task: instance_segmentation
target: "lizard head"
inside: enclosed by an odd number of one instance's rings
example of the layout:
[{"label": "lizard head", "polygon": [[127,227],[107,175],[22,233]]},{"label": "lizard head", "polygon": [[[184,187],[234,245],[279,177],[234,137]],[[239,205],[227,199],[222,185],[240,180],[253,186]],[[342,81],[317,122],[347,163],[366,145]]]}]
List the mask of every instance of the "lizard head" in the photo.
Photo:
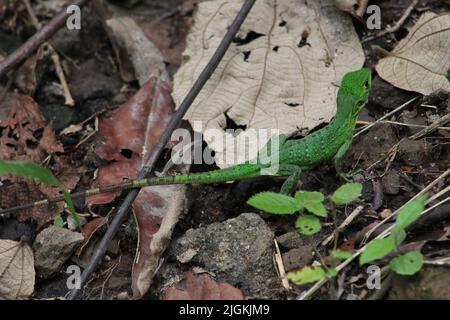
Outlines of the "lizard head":
[{"label": "lizard head", "polygon": [[[349,110],[353,116],[353,117],[357,117],[368,101],[371,85],[372,77],[370,69],[362,68],[362,69],[348,73],[344,77],[341,84],[338,95],[338,100],[341,99],[350,100],[352,103],[345,103],[342,105],[350,106],[352,110]],[[338,102],[338,106],[340,105]]]}]

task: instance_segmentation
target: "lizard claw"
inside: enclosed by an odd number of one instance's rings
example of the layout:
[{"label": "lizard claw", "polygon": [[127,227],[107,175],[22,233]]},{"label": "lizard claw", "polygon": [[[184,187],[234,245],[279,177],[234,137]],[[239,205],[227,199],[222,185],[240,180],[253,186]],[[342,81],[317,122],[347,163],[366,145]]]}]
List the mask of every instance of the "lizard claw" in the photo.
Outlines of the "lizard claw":
[{"label": "lizard claw", "polygon": [[356,170],[344,173],[339,173],[339,176],[344,180],[347,182],[353,182],[353,176],[359,173],[363,172],[363,170],[362,169],[358,169]]}]

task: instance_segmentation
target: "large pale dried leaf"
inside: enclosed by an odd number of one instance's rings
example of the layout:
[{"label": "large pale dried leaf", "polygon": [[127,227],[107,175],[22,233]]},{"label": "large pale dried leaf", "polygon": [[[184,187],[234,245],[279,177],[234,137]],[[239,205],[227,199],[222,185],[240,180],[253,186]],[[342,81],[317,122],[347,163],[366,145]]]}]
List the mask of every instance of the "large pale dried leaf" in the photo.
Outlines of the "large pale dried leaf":
[{"label": "large pale dried leaf", "polygon": [[162,300],[244,300],[244,295],[240,290],[226,283],[218,283],[207,274],[195,275],[191,270],[190,272],[186,272],[185,279],[180,283],[170,287],[163,294]]},{"label": "large pale dried leaf", "polygon": [[407,37],[400,42],[390,55],[379,62],[376,68],[379,75],[385,80],[400,88],[411,91],[415,91],[427,95],[439,89],[450,91],[450,83],[448,77],[450,66],[450,13],[438,15],[428,12],[422,15]]},{"label": "large pale dried leaf", "polygon": [[[146,162],[165,128],[173,111],[173,101],[171,97],[171,86],[163,81],[154,79],[147,82],[135,96],[122,106],[110,118],[102,118],[99,123],[99,143],[96,149],[97,154],[104,159],[116,161],[99,169],[96,186],[112,184],[136,178],[139,171]],[[133,204],[133,211],[138,229],[139,241],[132,272],[133,298],[140,298],[147,292],[158,266],[160,257],[168,244],[173,230],[184,207],[185,191],[185,186],[155,186],[142,189]],[[88,205],[109,203],[118,195],[109,193],[96,196],[88,199]],[[180,168],[182,172],[186,172],[187,166]]]},{"label": "large pale dried leaf", "polygon": [[26,299],[33,293],[35,280],[34,258],[32,250],[29,245],[22,241],[18,242],[9,240],[0,240],[0,299],[16,300],[17,299]]},{"label": "large pale dried leaf", "polygon": [[[335,115],[337,86],[345,73],[361,67],[364,61],[364,54],[350,19],[346,14],[337,10],[332,0],[308,1],[304,0],[261,0],[256,2],[238,35],[239,40],[232,44],[218,68],[194,102],[186,116],[197,131],[203,131],[205,140],[216,153],[216,163],[222,167],[228,166],[240,161],[237,157],[246,153],[246,139],[242,133],[236,136],[224,132],[228,115],[236,124],[256,129],[278,129],[283,133],[289,133],[299,128],[312,128],[331,119]],[[200,3],[194,17],[194,24],[188,38],[187,48],[184,53],[186,62],[175,76],[173,97],[178,106],[216,49],[242,4],[239,0],[217,0]],[[263,140],[249,145],[249,149],[252,154],[269,139],[268,135]],[[217,130],[206,129],[218,129],[224,139],[217,139]],[[197,122],[201,122],[203,128],[198,128]]]}]

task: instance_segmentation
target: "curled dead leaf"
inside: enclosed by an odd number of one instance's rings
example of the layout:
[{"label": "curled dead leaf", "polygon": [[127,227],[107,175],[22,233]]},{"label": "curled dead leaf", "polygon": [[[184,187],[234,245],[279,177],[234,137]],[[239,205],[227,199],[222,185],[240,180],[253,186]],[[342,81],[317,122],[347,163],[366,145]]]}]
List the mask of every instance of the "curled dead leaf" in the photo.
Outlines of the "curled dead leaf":
[{"label": "curled dead leaf", "polygon": [[0,160],[28,160],[36,163],[40,163],[49,155],[55,154],[57,152],[64,152],[63,146],[58,142],[50,124],[47,124],[44,118],[40,112],[37,104],[30,96],[18,95],[8,101],[9,117],[0,123]]},{"label": "curled dead leaf", "polygon": [[160,50],[147,38],[140,27],[133,19],[126,17],[119,17],[110,19],[106,21],[107,33],[113,44],[116,55],[119,61],[122,78],[126,81],[130,81],[139,80],[140,85],[144,85],[148,80],[155,76],[160,77],[167,81],[168,77]]},{"label": "curled dead leaf", "polygon": [[33,252],[29,245],[24,241],[0,240],[0,299],[14,300],[19,299],[26,299],[33,293],[35,280],[34,257]]},{"label": "curled dead leaf", "polygon": [[[167,124],[173,111],[173,101],[171,97],[171,86],[162,80],[152,79],[145,84],[133,98],[119,108],[112,116],[101,118],[99,124],[99,142],[95,152],[104,159],[115,161],[99,169],[95,186],[112,184],[136,178],[139,171],[146,162]],[[132,279],[133,297],[137,299],[142,297],[147,291],[158,267],[160,258],[170,240],[173,229],[184,209],[185,187],[178,185],[172,186],[161,186],[147,187],[142,189],[133,204],[133,211],[138,229],[139,240],[132,272]],[[88,205],[110,203],[118,194],[100,194],[88,199]],[[180,166],[181,172],[187,172],[187,166]],[[126,135],[123,128],[127,128]]]},{"label": "curled dead leaf", "polygon": [[405,39],[400,42],[388,57],[381,59],[376,67],[377,72],[382,78],[395,86],[405,90],[418,92],[427,95],[440,89],[450,91],[450,82],[449,78],[450,62],[450,56],[449,52],[450,44],[450,13],[446,13],[438,15],[432,12],[428,12],[423,14]]}]

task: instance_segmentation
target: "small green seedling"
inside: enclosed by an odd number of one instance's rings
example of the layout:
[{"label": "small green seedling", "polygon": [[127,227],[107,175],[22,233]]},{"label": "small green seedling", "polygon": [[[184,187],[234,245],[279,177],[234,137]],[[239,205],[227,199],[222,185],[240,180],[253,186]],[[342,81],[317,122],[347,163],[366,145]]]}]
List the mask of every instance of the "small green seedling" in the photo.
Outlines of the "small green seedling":
[{"label": "small green seedling", "polygon": [[[56,177],[46,168],[34,163],[26,161],[0,161],[0,175],[12,174],[18,176],[25,178],[32,179],[38,182],[56,187],[62,191],[70,213],[79,229],[81,228],[80,220],[78,215],[76,212],[72,198],[69,192],[62,183],[58,181]],[[55,218],[54,224],[58,226],[65,225],[61,217]]]},{"label": "small green seedling", "polygon": [[[397,250],[400,245],[406,238],[406,233],[405,229],[411,224],[416,221],[424,210],[428,197],[427,192],[404,206],[400,211],[396,220],[395,226],[391,233],[388,237],[380,239],[375,239],[368,243],[364,251],[360,257],[360,266],[375,260],[380,259]],[[411,251],[402,255],[398,255],[390,261],[389,265],[392,270],[398,274],[403,275],[412,275],[420,271],[423,265],[423,255],[418,251]]]},{"label": "small green seedling", "polygon": [[[299,233],[306,236],[310,236],[317,233],[321,230],[321,225],[320,218],[327,218],[328,214],[327,209],[324,203],[326,199],[323,193],[317,192],[298,191],[294,197],[271,192],[263,192],[255,195],[247,201],[248,204],[260,210],[270,213],[280,215],[293,214],[300,211],[300,215],[296,221],[296,227]],[[287,277],[293,282],[299,285],[318,281],[326,277],[334,277],[337,273],[334,268],[320,267],[310,267],[308,266],[298,271],[288,273]],[[362,185],[358,183],[347,183],[338,188],[328,200],[331,208],[335,211],[335,207],[352,203],[361,196],[362,189]],[[334,266],[337,260],[345,260],[351,257],[351,253],[338,250],[331,251],[331,259]],[[305,211],[309,213],[305,215]]]},{"label": "small green seedling", "polygon": [[[303,214],[296,220],[296,226],[300,233],[307,236],[315,234],[321,230],[321,226],[319,218],[326,218],[328,215],[327,210],[324,204],[325,198],[324,193],[318,192],[298,191],[294,197],[272,192],[264,192],[257,194],[249,199],[246,203],[252,206],[267,213],[283,215],[299,212]],[[330,198],[332,206],[346,205],[354,201],[361,195],[362,189],[362,185],[358,183],[347,183],[338,188]],[[305,216],[304,211],[310,212]]]}]

